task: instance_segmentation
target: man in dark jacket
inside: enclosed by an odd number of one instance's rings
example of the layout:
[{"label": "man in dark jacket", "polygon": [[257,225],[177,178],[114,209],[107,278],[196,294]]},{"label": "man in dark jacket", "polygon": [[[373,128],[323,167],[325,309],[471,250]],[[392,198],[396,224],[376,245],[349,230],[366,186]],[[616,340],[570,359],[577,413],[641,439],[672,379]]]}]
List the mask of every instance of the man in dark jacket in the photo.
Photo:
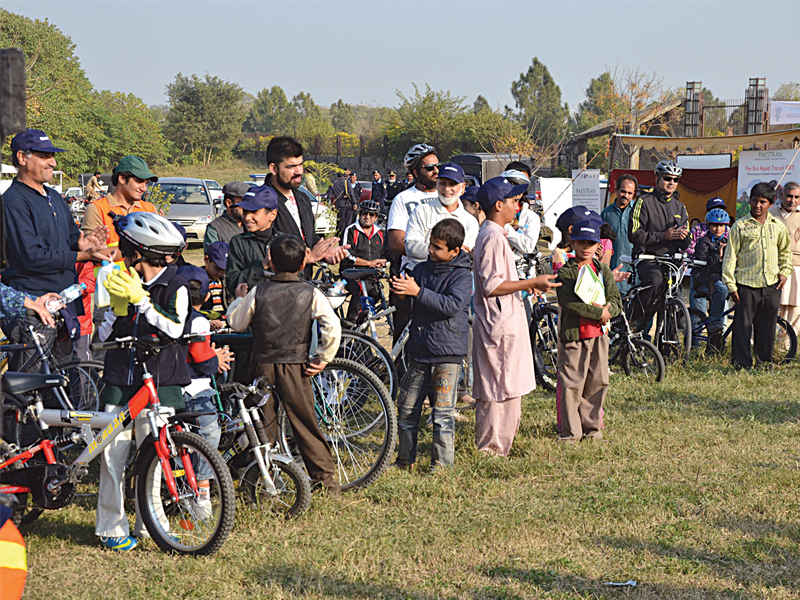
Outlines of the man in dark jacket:
[{"label": "man in dark jacket", "polygon": [[389,171],[388,176],[388,180],[386,184],[386,203],[388,207],[397,195],[405,189],[405,187],[403,183],[397,180],[396,172],[392,171]]},{"label": "man in dark jacket", "polygon": [[378,203],[380,207],[381,212],[384,212],[384,203],[387,195],[387,191],[382,179],[380,171],[373,171],[373,181],[370,199]]},{"label": "man in dark jacket", "polygon": [[[661,256],[678,252],[686,249],[690,243],[688,214],[685,206],[679,201],[676,191],[682,169],[671,161],[661,161],[655,168],[656,186],[639,198],[635,205],[630,219],[628,239],[633,243],[634,257],[644,253]],[[639,295],[634,314],[634,320],[641,316],[642,308],[651,306],[661,298],[666,287],[666,283],[658,265],[648,261],[642,261],[637,268],[640,284],[645,287]]]},{"label": "man in dark jacket", "polygon": [[217,218],[208,224],[204,237],[204,252],[208,252],[209,245],[219,241],[229,243],[233,236],[242,233],[242,211],[238,204],[250,189],[251,185],[240,181],[234,181],[224,184],[223,189],[223,200],[225,211]]},{"label": "man in dark jacket", "polygon": [[413,299],[412,320],[408,344],[410,365],[402,380],[397,402],[399,437],[397,465],[410,470],[416,461],[418,431],[423,399],[430,394],[433,428],[432,467],[453,465],[454,455],[454,420],[456,396],[463,361],[468,349],[468,314],[472,290],[471,259],[461,248],[466,233],[462,224],[454,219],[446,219],[436,224],[431,232],[429,259],[415,268],[410,277],[405,274],[392,278],[392,290],[401,297],[409,296]]}]

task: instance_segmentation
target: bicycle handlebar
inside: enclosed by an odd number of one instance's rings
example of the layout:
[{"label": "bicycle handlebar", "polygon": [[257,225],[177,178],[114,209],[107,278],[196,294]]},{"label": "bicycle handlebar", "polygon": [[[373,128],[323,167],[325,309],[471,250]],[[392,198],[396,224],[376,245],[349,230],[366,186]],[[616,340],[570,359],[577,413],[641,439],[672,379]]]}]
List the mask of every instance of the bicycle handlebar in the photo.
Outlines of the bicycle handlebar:
[{"label": "bicycle handlebar", "polygon": [[152,338],[137,338],[132,336],[128,336],[109,341],[92,343],[89,348],[93,351],[103,351],[122,348],[133,347],[150,352],[156,352],[175,344],[186,345],[195,342],[202,342],[206,337],[202,335],[192,334],[186,334],[177,338],[164,341],[156,336],[152,336]]}]

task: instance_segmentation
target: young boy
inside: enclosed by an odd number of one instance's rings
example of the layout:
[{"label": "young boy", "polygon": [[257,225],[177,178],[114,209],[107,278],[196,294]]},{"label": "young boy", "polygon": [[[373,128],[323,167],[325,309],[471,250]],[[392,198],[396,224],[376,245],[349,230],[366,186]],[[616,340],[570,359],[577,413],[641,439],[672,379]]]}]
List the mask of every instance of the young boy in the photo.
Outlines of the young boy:
[{"label": "young boy", "polygon": [[211,243],[208,247],[204,257],[204,268],[209,280],[209,296],[201,306],[200,312],[209,319],[212,332],[225,327],[224,316],[228,306],[228,296],[224,281],[226,272],[229,248],[229,243],[218,241]]},{"label": "young boy", "polygon": [[469,307],[472,294],[471,259],[461,248],[466,231],[458,220],[447,218],[434,225],[430,235],[428,260],[415,267],[410,276],[404,274],[391,280],[392,289],[400,299],[413,298],[410,336],[407,347],[410,355],[410,364],[402,380],[398,400],[399,447],[396,465],[411,470],[416,461],[419,424],[423,400],[429,395],[432,409],[433,439],[431,469],[440,466],[452,466],[454,459],[454,419],[456,396],[463,360],[467,353],[469,329]]},{"label": "young boy", "polygon": [[522,295],[525,290],[547,291],[561,284],[554,283],[555,275],[544,275],[520,281],[505,225],[513,221],[519,208],[520,200],[528,185],[514,185],[502,177],[495,177],[483,184],[477,194],[477,199],[486,214],[486,219],[478,235],[474,252],[474,290],[473,355],[474,379],[473,395],[476,399],[476,444],[479,450],[503,456],[508,455],[520,422],[521,408],[521,397],[535,388],[532,366],[532,353]]},{"label": "young boy", "polygon": [[[345,228],[343,236],[344,243],[350,247],[350,257],[343,260],[340,268],[345,269],[357,267],[383,268],[387,262],[383,255],[384,233],[376,223],[380,207],[376,201],[366,200],[360,204],[358,221]],[[347,288],[351,296],[346,318],[351,321],[355,319],[360,309],[360,303],[359,299],[361,292],[358,282],[348,281]],[[377,302],[380,296],[378,287],[381,283],[376,279],[365,281],[368,294]]]},{"label": "young boy", "polygon": [[723,208],[714,208],[708,212],[705,219],[706,227],[706,232],[696,243],[694,249],[694,258],[699,261],[704,261],[708,264],[703,267],[694,267],[692,271],[692,287],[696,297],[710,300],[708,334],[708,353],[718,353],[721,349],[723,330],[724,326],[723,319],[728,292],[727,288],[722,281],[722,261],[727,241],[727,229],[731,218]]},{"label": "young boy", "polygon": [[[574,225],[570,234],[571,245],[576,255],[558,270],[558,281],[563,285],[556,290],[561,313],[559,324],[558,374],[561,391],[561,407],[560,442],[575,443],[586,437],[602,439],[602,406],[609,384],[608,361],[608,338],[602,327],[613,317],[619,314],[622,306],[621,298],[612,273],[608,266],[597,259],[596,254],[601,245],[600,231],[602,222],[597,214],[597,218],[581,220]],[[585,266],[591,268],[603,282],[606,305],[588,304],[578,296],[575,289],[580,270]]]},{"label": "young boy", "polygon": [[[111,310],[107,311],[98,332],[101,341],[134,335],[143,337],[155,334],[175,339],[189,332],[189,292],[186,282],[177,275],[177,267],[167,264],[166,257],[177,257],[184,246],[184,240],[168,220],[154,213],[138,212],[115,218],[114,225],[119,238],[119,249],[124,260],[125,269],[113,272],[104,282],[111,298]],[[105,547],[119,551],[132,550],[138,541],[129,535],[129,524],[125,515],[123,487],[125,466],[130,450],[131,433],[127,432],[120,435],[104,450],[101,461],[96,528],[96,533]],[[157,390],[162,406],[184,408],[182,387],[191,384],[191,375],[188,367],[185,345],[172,345],[147,362],[147,368],[158,384]],[[103,396],[107,411],[112,412],[124,405],[142,385],[143,366],[137,365],[132,369],[132,349],[114,349],[105,353],[103,381],[106,385]],[[135,431],[138,446],[150,430],[144,412],[135,420]],[[139,536],[146,532],[137,513],[134,535]]]},{"label": "young boy", "polygon": [[[323,486],[336,495],[340,490],[330,449],[319,427],[314,407],[314,396],[308,377],[320,373],[336,355],[341,337],[341,326],[327,298],[314,286],[299,279],[298,274],[303,270],[310,251],[299,238],[289,235],[278,235],[270,246],[268,260],[275,274],[270,280],[261,281],[247,291],[243,284],[236,288],[236,297],[227,311],[227,321],[234,330],[241,332],[251,326],[254,336],[250,380],[264,376],[273,385],[285,409],[303,460],[312,482]],[[309,362],[312,323],[319,320],[321,333],[317,349],[318,355]],[[266,414],[268,421],[275,415]]]},{"label": "young boy", "polygon": [[755,184],[750,193],[750,213],[747,217],[737,220],[731,228],[723,261],[722,280],[727,287],[730,297],[737,306],[734,317],[732,347],[732,364],[737,369],[750,368],[752,364],[750,341],[752,335],[758,362],[771,362],[775,337],[775,331],[782,289],[792,269],[792,258],[788,231],[785,225],[768,212],[776,197],[776,190],[767,182]]}]

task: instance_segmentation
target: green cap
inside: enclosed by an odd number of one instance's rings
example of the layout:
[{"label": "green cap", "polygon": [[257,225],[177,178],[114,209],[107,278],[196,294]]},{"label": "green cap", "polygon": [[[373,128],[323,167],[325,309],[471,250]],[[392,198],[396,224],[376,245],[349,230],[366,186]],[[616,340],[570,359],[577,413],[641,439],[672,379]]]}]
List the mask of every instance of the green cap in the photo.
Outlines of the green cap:
[{"label": "green cap", "polygon": [[151,173],[145,161],[140,157],[133,155],[129,155],[124,157],[123,157],[113,171],[113,173],[124,173],[128,172],[141,179],[150,180],[154,182],[158,182],[158,177]]}]

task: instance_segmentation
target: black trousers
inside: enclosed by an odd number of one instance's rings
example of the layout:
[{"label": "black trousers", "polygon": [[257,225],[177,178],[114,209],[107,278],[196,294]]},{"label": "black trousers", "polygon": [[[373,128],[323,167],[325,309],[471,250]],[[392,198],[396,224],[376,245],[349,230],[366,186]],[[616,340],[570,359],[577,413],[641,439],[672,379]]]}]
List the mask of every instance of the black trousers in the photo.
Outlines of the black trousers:
[{"label": "black trousers", "polygon": [[637,275],[639,280],[639,284],[644,288],[638,295],[633,307],[632,320],[637,326],[643,315],[644,311],[653,306],[662,296],[666,288],[666,284],[663,273],[658,265],[647,261],[642,261],[637,268]]},{"label": "black trousers", "polygon": [[411,298],[407,297],[402,300],[398,298],[396,294],[390,292],[389,304],[396,307],[396,311],[392,313],[394,330],[393,335],[393,345],[397,342],[402,332],[411,319],[412,305]]},{"label": "black trousers", "polygon": [[[350,295],[349,305],[346,317],[349,321],[354,321],[360,310],[361,287],[357,281],[349,281],[347,284],[347,289]],[[377,308],[381,311],[380,304],[380,284],[377,279],[364,280],[367,293],[375,302]]]},{"label": "black trousers", "polygon": [[[72,353],[73,345],[72,341],[59,342],[56,338],[58,330],[47,326],[36,316],[28,315],[12,324],[4,322],[3,327],[11,344],[33,344],[33,340],[29,331],[28,327],[33,326],[34,331],[43,337],[42,345],[45,351],[51,347],[52,364],[61,364],[72,360]],[[8,371],[19,372],[26,361],[37,353],[35,347],[31,350],[9,352]],[[41,363],[37,363],[30,371],[35,372],[41,372]]]},{"label": "black trousers", "polygon": [[739,304],[735,309],[732,331],[732,362],[735,367],[750,368],[753,364],[750,345],[751,335],[753,339],[757,360],[764,363],[771,362],[775,338],[777,319],[781,296],[781,291],[774,286],[756,288],[738,285]]}]

